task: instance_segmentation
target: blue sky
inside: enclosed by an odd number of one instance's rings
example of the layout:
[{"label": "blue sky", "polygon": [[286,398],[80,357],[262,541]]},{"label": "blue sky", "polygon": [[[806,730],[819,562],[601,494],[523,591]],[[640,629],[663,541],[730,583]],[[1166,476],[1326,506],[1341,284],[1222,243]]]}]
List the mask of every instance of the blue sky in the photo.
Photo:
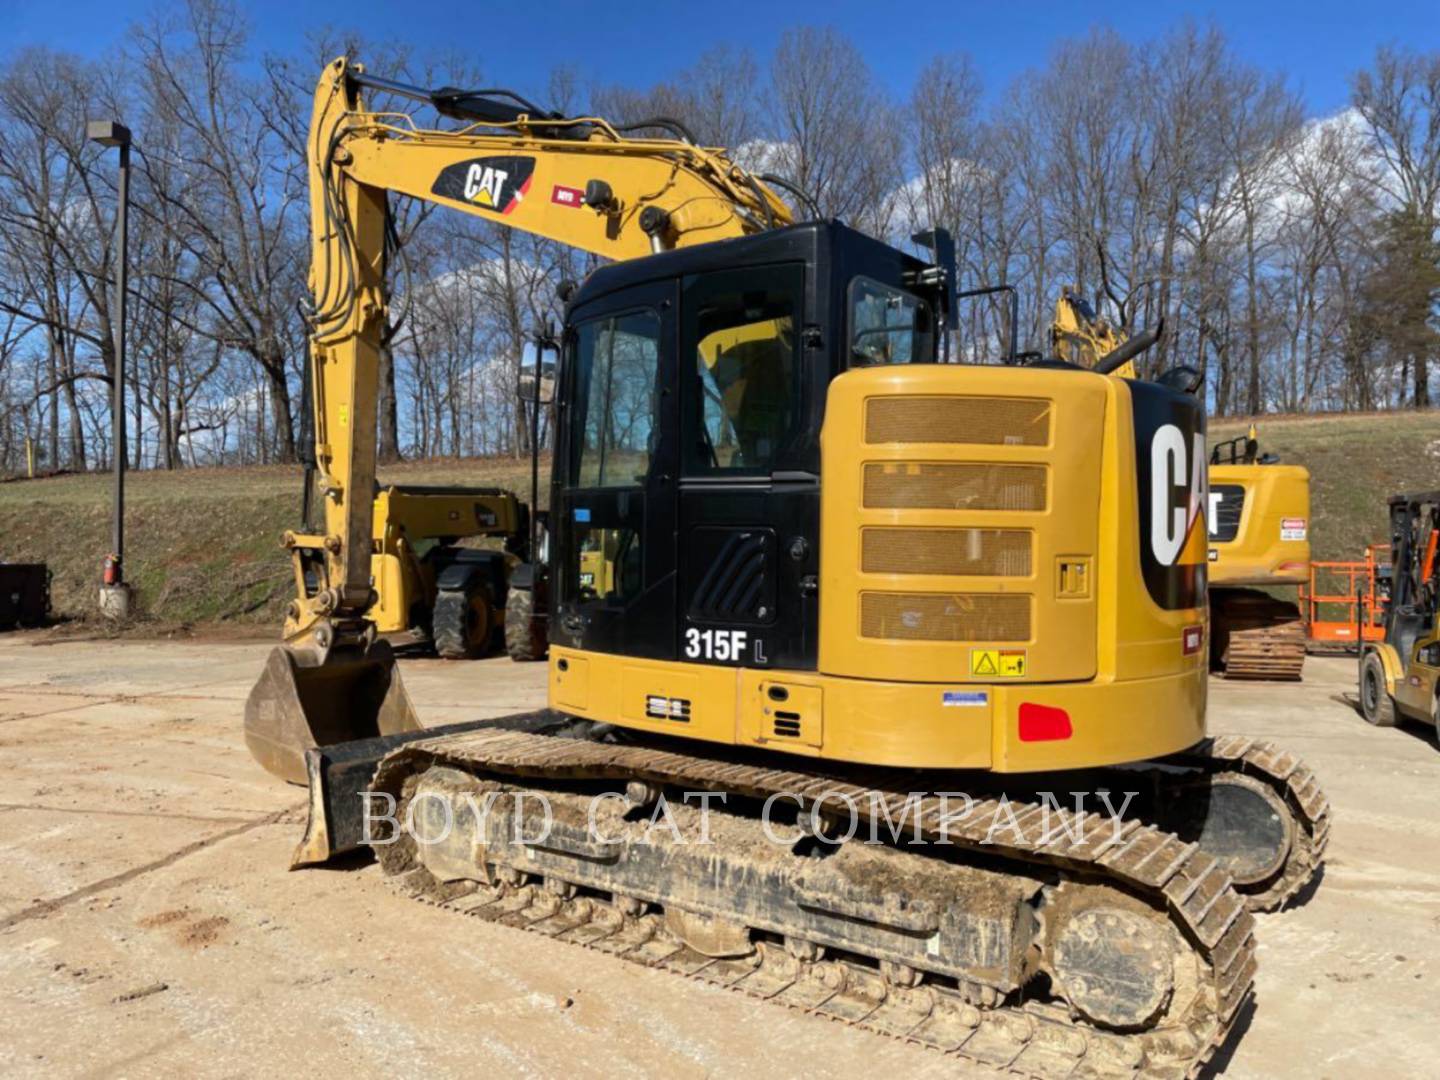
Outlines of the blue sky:
[{"label": "blue sky", "polygon": [[[259,48],[289,51],[310,30],[330,26],[358,29],[369,38],[402,38],[422,47],[466,49],[477,57],[488,80],[539,93],[550,68],[565,60],[596,81],[645,86],[685,67],[710,45],[725,40],[765,55],[785,27],[808,22],[835,25],[859,44],[879,78],[898,95],[907,93],[913,73],[936,51],[967,51],[974,57],[991,92],[1028,69],[1041,65],[1054,41],[1103,23],[1134,40],[1152,39],[1184,16],[1220,25],[1242,57],[1268,70],[1287,69],[1315,115],[1334,112],[1346,104],[1348,74],[1367,63],[1380,43],[1399,43],[1423,50],[1440,49],[1440,11],[1435,0],[1316,0],[1306,3],[1237,0],[1175,5],[1143,0],[1117,0],[1096,4],[956,0],[905,4],[837,0],[823,5],[754,0],[724,0],[717,4],[645,4],[630,0],[553,0],[473,6],[393,0],[330,0],[252,0],[247,5]],[[105,0],[0,0],[0,52],[34,43],[98,56],[108,52],[128,17],[150,11],[153,4]]]}]

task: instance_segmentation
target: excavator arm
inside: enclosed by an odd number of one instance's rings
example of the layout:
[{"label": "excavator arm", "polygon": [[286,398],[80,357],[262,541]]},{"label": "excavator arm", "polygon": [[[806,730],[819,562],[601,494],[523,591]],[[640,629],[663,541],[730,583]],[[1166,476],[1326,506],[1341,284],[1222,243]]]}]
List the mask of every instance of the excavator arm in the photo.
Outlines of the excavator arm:
[{"label": "excavator arm", "polygon": [[[388,199],[391,193],[424,200],[617,261],[732,238],[791,223],[790,209],[762,180],[735,164],[723,150],[698,146],[678,123],[660,117],[623,130],[600,118],[567,118],[544,112],[505,92],[426,90],[367,75],[362,67],[343,57],[328,65],[317,84],[307,146],[312,245],[309,320],[316,469],[324,506],[323,581],[292,607],[286,643],[274,651],[246,706],[246,741],[266,769],[292,782],[305,783],[305,749],[419,729],[390,652],[365,614],[372,602],[371,564],[379,360],[388,302],[385,280]],[[373,90],[427,102],[464,125],[452,131],[419,127],[408,113],[366,110],[363,94]],[[628,131],[671,128],[674,138],[634,137]]]},{"label": "excavator arm", "polygon": [[[1065,285],[1057,301],[1049,333],[1051,354],[1060,359],[1088,368],[1095,368],[1128,342],[1127,335],[1098,315],[1077,291]],[[1114,368],[1112,373],[1125,378],[1136,378],[1136,371],[1132,360],[1127,360]]]}]

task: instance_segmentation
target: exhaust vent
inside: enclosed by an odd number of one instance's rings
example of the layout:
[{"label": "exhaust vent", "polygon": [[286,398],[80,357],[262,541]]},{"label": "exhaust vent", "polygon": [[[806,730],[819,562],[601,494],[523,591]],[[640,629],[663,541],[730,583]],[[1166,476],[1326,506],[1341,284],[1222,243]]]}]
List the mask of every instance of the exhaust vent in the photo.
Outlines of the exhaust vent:
[{"label": "exhaust vent", "polygon": [[903,509],[1043,511],[1046,507],[1047,473],[1045,466],[968,463],[872,463],[864,466],[863,507],[877,509]]},{"label": "exhaust vent", "polygon": [[865,441],[870,444],[913,443],[1029,446],[1049,446],[1051,402],[1045,399],[953,396],[933,397],[888,396],[869,399],[866,404]]},{"label": "exhaust vent", "polygon": [[1032,566],[1032,544],[1030,531],[969,528],[890,528],[874,527],[862,529],[862,572],[871,573],[1028,577]]},{"label": "exhaust vent", "polygon": [[889,640],[971,642],[1028,642],[1031,635],[1031,597],[1023,594],[946,594],[863,592],[861,596],[860,632],[862,637]]}]

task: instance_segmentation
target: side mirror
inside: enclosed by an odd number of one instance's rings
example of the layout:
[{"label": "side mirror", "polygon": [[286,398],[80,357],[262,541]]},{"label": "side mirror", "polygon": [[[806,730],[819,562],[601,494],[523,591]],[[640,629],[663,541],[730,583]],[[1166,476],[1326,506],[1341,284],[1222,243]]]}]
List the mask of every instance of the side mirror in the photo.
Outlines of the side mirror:
[{"label": "side mirror", "polygon": [[517,398],[526,404],[548,406],[553,402],[558,365],[559,343],[548,323],[542,330],[536,332],[530,340],[531,354],[528,359],[522,355],[517,374]]},{"label": "side mirror", "polygon": [[529,366],[522,360],[517,385],[517,395],[523,403],[547,406],[553,402],[555,381],[555,366],[553,362],[543,362],[538,355]]}]

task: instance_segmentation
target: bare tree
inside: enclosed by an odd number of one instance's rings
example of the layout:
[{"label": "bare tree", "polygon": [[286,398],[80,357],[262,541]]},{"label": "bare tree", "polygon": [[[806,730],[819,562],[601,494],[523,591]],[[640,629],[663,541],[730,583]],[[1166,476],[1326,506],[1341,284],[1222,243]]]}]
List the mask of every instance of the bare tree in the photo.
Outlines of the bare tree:
[{"label": "bare tree", "polygon": [[[969,58],[947,53],[922,66],[902,102],[892,101],[866,65],[863,46],[830,29],[791,27],[768,56],[720,43],[656,86],[585,86],[575,67],[559,66],[525,92],[570,115],[603,115],[640,135],[680,131],[809,191],[819,210],[900,245],[929,224],[951,230],[965,285],[1012,283],[1020,294],[1019,340],[1010,341],[1008,304],[982,301],[964,309],[950,359],[995,363],[1012,347],[1040,348],[1060,284],[1074,284],[1105,316],[1131,332],[1164,319],[1170,333],[1143,366],[1150,375],[1179,362],[1200,368],[1214,412],[1426,406],[1440,345],[1434,318],[1440,289],[1440,54],[1384,49],[1353,80],[1353,108],[1335,117],[1307,119],[1284,74],[1240,62],[1220,31],[1181,22],[1152,42],[1098,30],[1060,41],[1041,65],[986,96]],[[314,73],[337,54],[362,54],[374,70],[424,85],[479,85],[474,60],[331,31],[282,56],[254,56],[240,9],[227,0],[172,0],[130,28],[125,64],[101,64],[33,48],[0,59],[0,470],[16,469],[31,439],[42,467],[93,468],[109,459],[114,168],[82,135],[87,115],[117,115],[135,130],[138,176],[132,188],[132,443],[136,464],[163,467],[291,458],[305,328],[298,313],[308,249],[306,142]],[[562,245],[395,197],[386,265],[392,299],[379,391],[380,454],[523,453],[530,435],[513,400],[515,374],[535,326],[558,315],[557,284],[580,278],[599,261]],[[370,105],[410,111],[423,126],[448,126],[421,104],[380,95]]]},{"label": "bare tree", "polygon": [[1440,196],[1440,53],[1418,54],[1383,46],[1377,53],[1373,71],[1361,70],[1352,79],[1352,103],[1365,122],[1370,151],[1385,167],[1364,174],[1388,196],[1388,201],[1434,221]]},{"label": "bare tree", "polygon": [[904,180],[902,126],[855,45],[834,30],[803,27],[784,32],[770,64],[770,123],[774,160],[763,163],[809,193],[823,215],[839,217],[878,235],[886,235],[893,203],[891,196]]},{"label": "bare tree", "polygon": [[[1368,148],[1377,166],[1364,172],[1393,209],[1383,244],[1392,252],[1384,270],[1391,289],[1399,287],[1410,296],[1408,312],[1394,312],[1404,329],[1388,336],[1404,353],[1413,373],[1413,401],[1417,409],[1430,406],[1429,363],[1437,351],[1429,321],[1438,296],[1430,282],[1434,260],[1429,253],[1440,225],[1440,95],[1440,53],[1420,54],[1383,47],[1377,53],[1373,71],[1360,71],[1353,79],[1352,101],[1364,120],[1369,137]],[[1408,265],[1397,280],[1392,271],[1396,258]],[[1396,253],[1397,246],[1409,254]]]},{"label": "bare tree", "polygon": [[277,148],[274,129],[262,120],[264,99],[274,85],[239,78],[247,37],[238,13],[211,0],[190,0],[178,29],[157,21],[136,29],[137,46],[143,54],[142,82],[155,118],[176,132],[173,166],[180,187],[159,187],[157,173],[149,173],[157,198],[168,204],[184,225],[184,243],[204,268],[207,287],[200,293],[211,335],[252,358],[265,376],[272,432],[281,461],[295,458],[295,441],[290,384],[300,332],[294,309],[302,288],[304,198],[275,171]]}]

